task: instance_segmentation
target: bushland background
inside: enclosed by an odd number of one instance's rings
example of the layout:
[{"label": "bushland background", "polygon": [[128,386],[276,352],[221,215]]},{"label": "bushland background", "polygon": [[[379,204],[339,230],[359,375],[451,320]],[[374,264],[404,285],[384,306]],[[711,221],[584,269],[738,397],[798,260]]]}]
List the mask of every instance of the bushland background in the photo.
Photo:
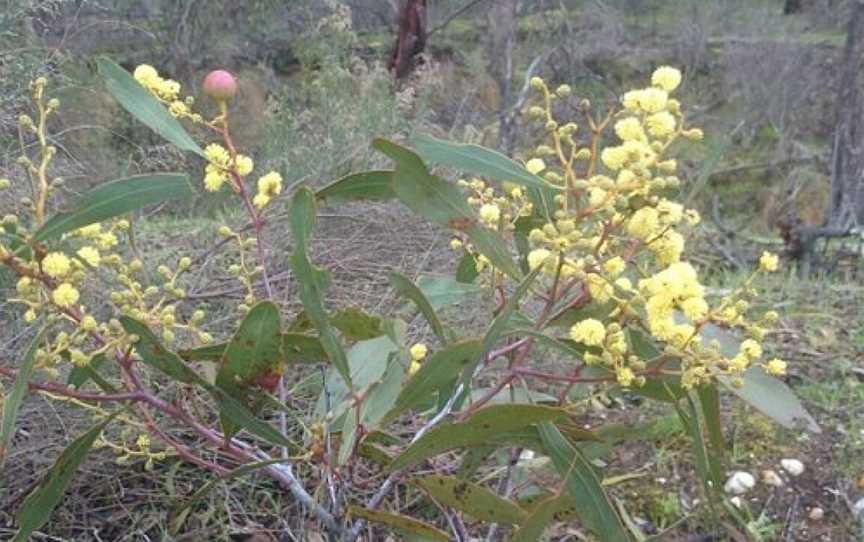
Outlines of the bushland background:
[{"label": "bushland background", "polygon": [[[223,0],[0,0],[0,175],[17,183],[0,195],[0,215],[11,212],[27,186],[15,160],[21,154],[16,117],[27,110],[28,81],[45,74],[63,107],[50,129],[59,154],[54,171],[69,198],[102,181],[138,172],[175,170],[188,171],[200,193],[192,202],[148,210],[136,219],[137,245],[152,266],[183,252],[203,261],[188,298],[215,314],[215,330],[234,321],[231,306],[243,297],[219,261],[215,228],[237,212],[220,197],[201,191],[202,164],[174,152],[119,108],[96,78],[93,58],[105,53],[129,68],[145,62],[184,84],[184,93],[199,95],[202,75],[217,66],[238,74],[241,90],[232,110],[237,142],[256,160],[256,169],[277,168],[289,184],[319,186],[352,171],[385,165],[369,147],[373,136],[401,138],[417,132],[490,146],[524,160],[541,130],[522,117],[529,75],[571,85],[575,94],[604,108],[625,90],[643,85],[657,65],[676,65],[686,74],[680,94],[692,124],[705,128],[705,142],[687,146],[678,162],[688,182],[681,196],[706,218],[690,247],[690,259],[706,271],[711,288],[722,289],[742,277],[764,249],[783,253],[786,272],[763,280],[764,301],[782,313],[781,326],[770,342],[790,364],[789,382],[822,425],[823,435],[811,436],[781,429],[743,405],[727,405],[730,467],[758,474],[790,456],[804,461],[806,472],[779,489],[761,485],[746,500],[762,540],[864,540],[864,360],[860,223],[864,117],[861,112],[864,5],[855,0],[427,0],[427,46],[398,81],[387,68],[397,34],[397,0]],[[447,232],[417,219],[394,204],[355,204],[322,212],[315,256],[335,275],[330,302],[386,313],[400,306],[387,288],[386,272],[394,268],[411,276],[442,273],[454,265]],[[115,466],[108,451],[89,460],[40,540],[166,540],[166,509],[201,485],[204,474],[180,462],[166,461],[150,473],[140,465]],[[708,540],[693,501],[697,497],[687,437],[672,413],[598,395],[590,402],[596,417],[642,424],[637,440],[603,459],[637,475],[621,487],[637,519],[660,529],[677,523],[680,540]],[[0,476],[0,540],[10,535],[12,510],[55,456],[90,420],[73,409],[36,396],[25,405],[13,455]],[[190,519],[183,540],[275,540],[292,503],[264,480],[252,477],[224,484]],[[17,308],[7,303],[15,284],[0,274],[0,364],[10,365],[29,337]],[[280,212],[271,244],[279,295],[290,307],[296,289],[287,268],[288,236],[279,233]],[[555,539],[578,540],[564,525]],[[471,321],[471,307],[452,317]]]}]

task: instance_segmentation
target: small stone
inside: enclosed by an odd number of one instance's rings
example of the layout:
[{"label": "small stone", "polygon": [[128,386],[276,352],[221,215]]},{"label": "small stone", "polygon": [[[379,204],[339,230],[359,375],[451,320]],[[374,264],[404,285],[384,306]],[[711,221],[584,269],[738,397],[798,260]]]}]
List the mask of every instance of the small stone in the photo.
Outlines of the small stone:
[{"label": "small stone", "polygon": [[810,510],[809,519],[813,521],[821,521],[824,517],[824,510],[820,507],[815,507]]},{"label": "small stone", "polygon": [[724,486],[725,491],[734,495],[740,495],[745,493],[755,486],[755,479],[752,474],[742,471],[735,471],[728,479]]},{"label": "small stone", "polygon": [[798,476],[803,473],[805,469],[804,465],[801,461],[797,459],[788,458],[786,459],[782,459],[780,463],[783,469],[791,475],[794,476]]},{"label": "small stone", "polygon": [[782,487],[785,483],[775,470],[766,470],[762,472],[762,481],[767,485],[775,487]]},{"label": "small stone", "polygon": [[736,496],[730,499],[730,503],[734,505],[735,507],[740,509],[742,505],[742,501],[740,497]]},{"label": "small stone", "polygon": [[864,497],[863,497],[856,501],[852,507],[852,511],[855,518],[864,518]]}]

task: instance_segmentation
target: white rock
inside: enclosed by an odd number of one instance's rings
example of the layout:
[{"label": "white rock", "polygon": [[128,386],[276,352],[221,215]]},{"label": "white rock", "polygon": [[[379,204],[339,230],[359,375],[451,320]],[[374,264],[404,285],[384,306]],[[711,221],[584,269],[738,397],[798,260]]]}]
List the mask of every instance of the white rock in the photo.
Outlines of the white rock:
[{"label": "white rock", "polygon": [[783,469],[793,476],[798,476],[803,473],[805,469],[804,464],[800,460],[789,458],[785,459],[782,459],[780,463]]},{"label": "white rock", "polygon": [[775,487],[782,487],[785,483],[775,470],[764,470],[762,473],[762,481],[767,485]]},{"label": "white rock", "polygon": [[735,507],[740,509],[742,505],[742,501],[740,497],[736,496],[731,498],[730,499],[730,503],[734,505]]},{"label": "white rock", "polygon": [[853,514],[856,518],[864,518],[864,496],[854,503],[852,508]]},{"label": "white rock", "polygon": [[824,510],[820,507],[815,507],[811,509],[809,515],[809,519],[813,521],[821,521],[824,517]]},{"label": "white rock", "polygon": [[755,479],[752,474],[742,471],[735,471],[728,479],[724,486],[725,491],[734,495],[740,495],[745,493],[755,486]]}]

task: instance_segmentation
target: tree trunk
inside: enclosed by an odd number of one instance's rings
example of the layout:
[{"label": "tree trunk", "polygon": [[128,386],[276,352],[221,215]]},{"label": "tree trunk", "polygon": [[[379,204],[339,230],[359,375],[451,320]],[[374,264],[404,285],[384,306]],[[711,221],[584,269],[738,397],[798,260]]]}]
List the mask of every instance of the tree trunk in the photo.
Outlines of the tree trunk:
[{"label": "tree trunk", "polygon": [[489,71],[497,85],[500,97],[498,146],[501,151],[508,155],[512,151],[518,118],[518,114],[514,114],[510,111],[512,99],[513,59],[516,36],[516,22],[517,0],[498,0],[491,7],[488,14],[490,32],[489,51]]},{"label": "tree trunk", "polygon": [[851,10],[841,67],[842,71],[837,97],[835,113],[835,127],[833,139],[831,178],[831,194],[828,223],[831,227],[849,228],[864,224],[864,151],[864,131],[861,126],[863,121],[859,73],[864,55],[864,0],[853,0]]}]

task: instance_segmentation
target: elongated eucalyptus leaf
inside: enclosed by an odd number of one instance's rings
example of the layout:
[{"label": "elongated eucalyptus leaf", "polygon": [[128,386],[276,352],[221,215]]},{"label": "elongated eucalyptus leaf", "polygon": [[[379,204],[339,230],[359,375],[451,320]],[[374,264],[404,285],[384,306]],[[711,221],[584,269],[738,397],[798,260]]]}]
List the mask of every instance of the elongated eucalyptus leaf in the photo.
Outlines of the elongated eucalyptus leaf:
[{"label": "elongated eucalyptus leaf", "polygon": [[603,542],[630,542],[631,538],[612,502],[602,486],[601,480],[590,463],[577,448],[573,447],[552,423],[541,423],[539,429],[542,439],[555,468],[564,479],[567,489],[577,505],[577,512],[582,523],[592,531]]},{"label": "elongated eucalyptus leaf", "polygon": [[478,285],[458,281],[450,277],[421,276],[417,282],[417,286],[426,298],[434,310],[439,310],[444,307],[461,303],[481,293],[482,289]]},{"label": "elongated eucalyptus leaf", "polygon": [[112,393],[116,392],[116,388],[107,381],[102,376],[98,371],[107,359],[104,353],[100,353],[93,357],[88,364],[80,367],[76,366],[71,370],[67,379],[67,384],[77,389],[84,385],[87,382],[91,380],[103,391],[107,393]]},{"label": "elongated eucalyptus leaf", "polygon": [[85,193],[71,206],[72,210],[60,212],[48,220],[34,235],[34,241],[41,242],[88,225],[126,214],[145,206],[188,197],[193,194],[186,175],[166,173],[133,176],[104,183]]},{"label": "elongated eucalyptus leaf", "polygon": [[106,57],[99,57],[97,61],[98,72],[104,81],[109,92],[120,104],[125,109],[137,119],[162,137],[182,150],[189,151],[204,157],[204,152],[185,130],[177,119],[175,119],[161,103],[135,80],[133,76],[112,60]]},{"label": "elongated eucalyptus leaf", "polygon": [[378,171],[370,171],[352,174],[339,179],[317,191],[315,195],[318,201],[325,205],[336,205],[351,201],[371,200],[376,201],[385,201],[396,197],[392,187],[392,170],[380,170]]},{"label": "elongated eucalyptus leaf", "polygon": [[137,336],[138,340],[135,344],[135,351],[143,362],[157,369],[177,381],[187,384],[201,384],[204,380],[183,362],[179,355],[165,348],[148,326],[128,316],[120,316],[120,323],[128,334]]},{"label": "elongated eucalyptus leaf", "polygon": [[546,406],[526,404],[500,404],[481,408],[462,423],[442,423],[429,431],[400,454],[390,467],[391,471],[399,470],[446,451],[458,448],[488,445],[491,439],[502,434],[543,422],[566,422],[570,416],[564,409]]},{"label": "elongated eucalyptus leaf", "polygon": [[[282,334],[282,350],[283,360],[286,365],[299,364],[310,364],[327,362],[327,354],[324,350],[319,339],[314,336],[301,333],[286,332]],[[220,361],[229,343],[219,343],[192,349],[178,351],[178,355],[186,361],[207,361],[216,362]]]},{"label": "elongated eucalyptus leaf", "polygon": [[315,222],[315,197],[310,189],[305,187],[298,190],[295,194],[290,207],[290,221],[295,243],[294,251],[290,259],[291,266],[299,282],[301,299],[307,316],[318,330],[322,346],[347,385],[351,388],[351,376],[346,355],[333,330],[323,305],[322,296],[327,284],[326,272],[314,267],[308,255],[308,248]]},{"label": "elongated eucalyptus leaf", "polygon": [[489,489],[459,478],[446,476],[432,475],[417,479],[413,482],[429,493],[435,500],[480,520],[508,524],[514,524],[522,522],[527,516],[526,512],[513,502],[499,496]]},{"label": "elongated eucalyptus leaf", "polygon": [[391,272],[389,276],[390,283],[399,294],[413,302],[423,315],[432,328],[433,331],[442,341],[447,342],[443,326],[434,309],[421,290],[406,277],[395,272]]},{"label": "elongated eucalyptus leaf", "polygon": [[[257,413],[260,406],[253,404],[250,387],[257,385],[257,380],[271,372],[281,372],[283,360],[280,310],[271,301],[262,301],[251,308],[242,321],[236,333],[228,345],[221,359],[220,367],[216,375],[215,384],[236,400],[246,405],[253,413]],[[223,416],[222,423],[226,435],[231,436],[240,428]]]},{"label": "elongated eucalyptus leaf", "polygon": [[60,455],[53,465],[44,476],[36,488],[25,498],[16,515],[19,530],[13,538],[13,542],[26,542],[32,533],[47,523],[53,510],[60,502],[67,487],[95,441],[106,427],[121,410],[117,412],[96,425],[73,441]]},{"label": "elongated eucalyptus leaf", "polygon": [[412,138],[410,142],[424,161],[452,167],[462,172],[497,180],[510,182],[533,188],[540,188],[561,191],[540,177],[529,172],[521,164],[494,150],[477,145],[456,143],[434,138],[428,135],[422,134]]},{"label": "elongated eucalyptus leaf", "polygon": [[393,188],[397,198],[414,211],[427,219],[447,227],[463,231],[471,240],[477,250],[489,259],[493,265],[509,276],[518,280],[522,275],[507,249],[507,245],[497,233],[479,224],[474,212],[465,199],[464,195],[456,186],[430,174],[420,157],[409,149],[384,139],[375,139],[373,146],[396,162],[396,166],[393,176]]},{"label": "elongated eucalyptus leaf", "polygon": [[348,510],[351,516],[363,518],[371,522],[379,523],[403,535],[423,540],[447,542],[451,539],[448,534],[429,524],[405,515],[377,510],[373,510],[351,505]]},{"label": "elongated eucalyptus leaf", "polygon": [[0,423],[0,470],[2,470],[11,447],[11,441],[15,431],[15,425],[20,407],[29,389],[29,384],[33,374],[35,361],[35,354],[43,335],[41,329],[31,343],[19,367],[17,376],[11,392],[3,401],[2,406],[3,417]]},{"label": "elongated eucalyptus leaf", "polygon": [[368,314],[356,307],[350,307],[342,309],[330,317],[330,324],[339,331],[346,340],[351,341],[358,341],[367,340],[384,335],[382,321],[379,317]]},{"label": "elongated eucalyptus leaf", "polygon": [[455,381],[464,369],[469,365],[475,362],[482,352],[482,343],[478,340],[468,340],[455,343],[434,353],[410,379],[400,393],[393,409],[388,415],[388,419],[393,419],[402,413],[428,400],[446,385]]},{"label": "elongated eucalyptus leaf", "polygon": [[508,540],[508,542],[535,542],[542,539],[543,532],[555,522],[566,521],[570,518],[576,516],[576,505],[571,495],[564,494],[546,498],[535,504],[529,512],[528,516]]}]

